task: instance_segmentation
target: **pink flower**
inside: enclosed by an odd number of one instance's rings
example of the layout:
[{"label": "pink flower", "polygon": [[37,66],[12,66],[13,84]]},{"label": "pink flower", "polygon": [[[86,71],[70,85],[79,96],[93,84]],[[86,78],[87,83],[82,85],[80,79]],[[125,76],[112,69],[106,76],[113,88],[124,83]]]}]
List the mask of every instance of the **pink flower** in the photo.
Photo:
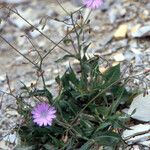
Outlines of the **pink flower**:
[{"label": "pink flower", "polygon": [[56,113],[55,115],[56,111],[55,108],[44,102],[37,104],[33,109],[31,113],[32,113],[33,122],[40,126],[44,126],[43,125],[45,126],[50,125],[51,127],[53,120],[54,119],[56,118]]},{"label": "pink flower", "polygon": [[83,0],[83,4],[87,7],[93,9],[99,8],[103,3],[103,0]]}]

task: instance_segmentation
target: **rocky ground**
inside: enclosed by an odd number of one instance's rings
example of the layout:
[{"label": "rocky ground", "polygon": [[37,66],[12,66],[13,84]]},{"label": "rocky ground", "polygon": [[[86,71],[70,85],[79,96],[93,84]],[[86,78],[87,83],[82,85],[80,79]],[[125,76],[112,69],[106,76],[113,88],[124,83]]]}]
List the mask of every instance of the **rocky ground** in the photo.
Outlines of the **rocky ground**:
[{"label": "rocky ground", "polygon": [[[143,74],[129,84],[130,88],[140,87],[140,89],[150,88],[150,30],[150,2],[147,0],[106,0],[101,9],[93,11],[90,17],[91,21],[91,28],[90,39],[92,43],[89,50],[89,55],[93,55],[95,53],[108,60],[113,65],[121,62],[122,68],[127,68],[126,77],[128,74],[137,75]],[[61,38],[65,35],[66,27],[62,22],[57,22],[50,19],[47,20],[45,28],[42,31],[44,17],[64,19],[66,15],[64,12],[55,0],[31,0],[33,1],[25,0],[0,0],[0,7],[7,6],[15,7],[21,16],[22,16],[44,33],[55,42],[59,42]],[[36,30],[32,30],[32,26],[28,24],[14,13],[10,13],[10,17],[7,16],[9,12],[5,9],[0,9],[0,17],[2,20],[0,26],[0,35],[3,37],[23,54],[36,62],[37,53],[33,50],[33,46],[29,41],[26,36],[30,37],[31,40],[36,48],[44,53],[54,46],[54,44],[44,37]],[[31,83],[36,84],[36,74],[35,67],[20,55],[0,37],[0,91],[8,91],[8,87],[6,77],[6,73],[7,73],[12,90],[18,91],[22,85],[20,81],[24,82],[29,87]],[[134,149],[150,149],[150,108],[150,96],[146,96],[145,98],[141,97],[136,98],[127,112],[128,114],[136,107],[138,110],[133,118],[139,121],[131,128],[133,128],[132,132],[126,131],[124,132],[123,137]],[[15,141],[17,135],[13,132],[8,137],[7,135],[15,126],[18,121],[18,113],[13,109],[16,108],[15,100],[2,92],[0,92],[1,96],[0,103],[0,149],[5,150],[12,149],[17,141]],[[65,53],[57,47],[44,61],[44,66],[46,81],[46,83],[50,88],[53,94],[56,92],[54,83],[54,79],[57,75],[62,73],[69,65],[69,63],[75,64],[77,62],[71,61],[72,62],[66,61],[62,63],[55,63],[55,60],[62,57]],[[71,1],[63,1],[62,5],[69,12],[78,9],[81,3],[79,0],[73,0]],[[100,68],[101,71],[105,71],[105,67],[103,64]],[[84,12],[85,17],[89,11],[87,8]],[[71,52],[73,51],[70,47],[68,50]],[[5,143],[9,142],[9,146]]]}]

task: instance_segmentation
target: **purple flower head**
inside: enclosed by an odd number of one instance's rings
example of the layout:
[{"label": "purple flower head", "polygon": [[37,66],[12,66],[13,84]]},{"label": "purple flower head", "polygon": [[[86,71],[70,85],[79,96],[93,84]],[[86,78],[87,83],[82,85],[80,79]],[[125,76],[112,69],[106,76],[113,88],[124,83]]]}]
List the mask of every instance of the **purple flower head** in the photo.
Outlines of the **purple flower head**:
[{"label": "purple flower head", "polygon": [[43,102],[38,104],[37,104],[33,109],[31,113],[32,113],[33,122],[40,126],[44,126],[43,125],[45,126],[50,125],[51,127],[53,120],[54,119],[56,118],[56,113],[55,115],[56,111],[56,109],[48,104],[48,103]]},{"label": "purple flower head", "polygon": [[87,7],[93,9],[99,8],[103,3],[103,0],[83,0],[83,4]]}]

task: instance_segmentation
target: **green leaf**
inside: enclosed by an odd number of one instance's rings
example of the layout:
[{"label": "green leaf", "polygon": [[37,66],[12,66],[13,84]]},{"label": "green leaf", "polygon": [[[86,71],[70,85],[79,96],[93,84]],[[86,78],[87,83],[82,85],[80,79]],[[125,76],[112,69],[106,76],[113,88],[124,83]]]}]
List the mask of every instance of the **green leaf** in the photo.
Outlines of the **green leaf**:
[{"label": "green leaf", "polygon": [[88,137],[92,135],[90,134],[92,134],[94,130],[94,126],[93,125],[90,121],[86,120],[83,118],[82,120],[81,118],[80,124],[83,131],[84,136]]},{"label": "green leaf", "polygon": [[95,136],[94,137],[95,141],[99,144],[105,146],[114,146],[118,144],[121,140],[121,139],[120,135],[114,132],[109,131],[107,132],[101,132],[99,133]]},{"label": "green leaf", "polygon": [[105,81],[105,83],[103,85],[104,88],[118,81],[119,81],[121,73],[120,70],[120,64],[117,65],[110,68],[103,74],[103,78]]},{"label": "green leaf", "polygon": [[95,141],[94,140],[90,140],[88,141],[83,145],[82,146],[79,150],[90,150],[88,149],[92,146]]},{"label": "green leaf", "polygon": [[123,89],[122,87],[120,90],[119,96],[118,94],[117,100],[114,101],[111,106],[110,110],[110,114],[115,113],[117,109],[117,108],[121,102],[123,95],[125,91],[124,87]]},{"label": "green leaf", "polygon": [[112,124],[109,122],[103,122],[105,123],[101,123],[99,127],[98,127],[96,131],[102,130],[110,126]]}]

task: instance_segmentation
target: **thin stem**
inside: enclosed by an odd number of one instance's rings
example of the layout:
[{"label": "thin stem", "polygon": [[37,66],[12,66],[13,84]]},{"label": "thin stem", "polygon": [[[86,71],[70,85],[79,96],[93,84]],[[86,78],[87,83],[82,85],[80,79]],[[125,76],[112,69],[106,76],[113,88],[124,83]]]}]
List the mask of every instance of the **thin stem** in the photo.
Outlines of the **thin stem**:
[{"label": "thin stem", "polygon": [[88,19],[92,12],[92,10],[90,10],[86,18],[85,19],[84,23],[83,24],[85,25]]},{"label": "thin stem", "polygon": [[59,5],[67,15],[70,15],[68,11],[63,7],[59,1],[60,0],[56,0]]},{"label": "thin stem", "polygon": [[28,24],[34,29],[37,31],[43,36],[51,42],[56,45],[58,46],[56,47],[58,47],[64,51],[68,53],[70,53],[68,51],[59,45],[55,43],[55,42],[42,32],[36,27],[23,17],[17,12],[15,12],[15,11],[11,9],[6,7],[8,9],[14,13],[16,14]]},{"label": "thin stem", "polygon": [[71,34],[69,34],[69,38],[70,36],[72,46],[76,54],[79,53],[77,51],[73,40]]},{"label": "thin stem", "polygon": [[14,50],[22,56],[27,60],[33,65],[36,67],[39,67],[34,63],[29,59],[29,58],[24,55],[16,48],[9,42],[2,36],[0,34],[0,38],[4,40],[11,48],[12,46],[13,51]]},{"label": "thin stem", "polygon": [[[71,33],[69,33],[65,35],[59,42],[55,44],[56,45],[52,47],[54,48],[52,48],[44,55],[42,59],[44,59],[58,46],[63,40],[64,42],[64,39]],[[73,55],[73,54],[65,50],[63,50],[71,55]]]}]

